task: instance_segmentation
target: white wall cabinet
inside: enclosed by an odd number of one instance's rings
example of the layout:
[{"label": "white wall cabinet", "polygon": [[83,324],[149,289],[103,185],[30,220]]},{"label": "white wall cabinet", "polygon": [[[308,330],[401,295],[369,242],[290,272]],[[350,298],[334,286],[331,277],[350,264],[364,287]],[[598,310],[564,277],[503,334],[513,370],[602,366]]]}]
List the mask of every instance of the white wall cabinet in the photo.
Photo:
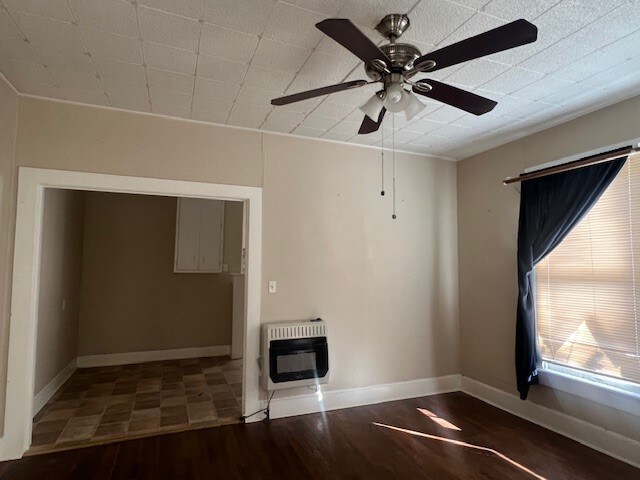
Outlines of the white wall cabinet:
[{"label": "white wall cabinet", "polygon": [[219,273],[223,271],[224,201],[189,198],[179,198],[177,205],[176,236],[175,249],[174,272],[179,273]]}]

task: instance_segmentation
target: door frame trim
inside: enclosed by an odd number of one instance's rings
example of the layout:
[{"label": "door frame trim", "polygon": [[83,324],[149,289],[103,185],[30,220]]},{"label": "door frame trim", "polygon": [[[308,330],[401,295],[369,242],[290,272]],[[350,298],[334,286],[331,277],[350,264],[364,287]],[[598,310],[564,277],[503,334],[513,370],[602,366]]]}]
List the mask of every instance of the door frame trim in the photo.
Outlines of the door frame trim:
[{"label": "door frame trim", "polygon": [[175,180],[20,167],[19,174],[11,307],[4,434],[0,441],[0,460],[20,458],[29,448],[31,443],[35,366],[44,192],[46,188],[185,197],[240,201],[245,205],[245,229],[247,233],[246,256],[245,323],[242,414],[260,409],[259,370],[258,366],[261,292],[262,236],[262,188]]}]

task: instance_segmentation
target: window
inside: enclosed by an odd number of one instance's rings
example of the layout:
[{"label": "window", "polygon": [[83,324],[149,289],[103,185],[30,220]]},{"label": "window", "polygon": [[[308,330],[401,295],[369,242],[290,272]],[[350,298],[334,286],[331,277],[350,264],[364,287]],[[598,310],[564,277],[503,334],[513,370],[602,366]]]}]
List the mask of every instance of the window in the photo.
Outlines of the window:
[{"label": "window", "polygon": [[536,267],[536,318],[539,348],[544,361],[573,369],[640,384],[640,161],[628,160],[619,174],[585,218],[575,227],[562,243]]}]

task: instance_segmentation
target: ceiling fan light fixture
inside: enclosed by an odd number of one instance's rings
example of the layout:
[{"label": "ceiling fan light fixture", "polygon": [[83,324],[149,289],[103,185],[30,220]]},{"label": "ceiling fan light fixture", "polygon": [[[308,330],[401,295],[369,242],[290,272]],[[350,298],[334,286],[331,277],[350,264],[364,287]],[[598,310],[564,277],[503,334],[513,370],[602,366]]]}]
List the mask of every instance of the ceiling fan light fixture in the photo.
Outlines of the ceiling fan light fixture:
[{"label": "ceiling fan light fixture", "polygon": [[270,104],[280,106],[315,98],[379,82],[384,85],[383,91],[377,93],[379,98],[370,99],[361,108],[365,115],[358,134],[367,134],[378,130],[387,111],[394,113],[405,111],[406,118],[415,118],[424,107],[413,97],[414,93],[476,115],[482,115],[490,111],[497,105],[495,101],[465,90],[434,80],[411,81],[412,77],[420,72],[432,72],[537,41],[538,28],[522,18],[485,32],[432,51],[423,55],[417,47],[408,43],[397,43],[398,39],[411,24],[405,14],[390,14],[385,17],[376,28],[389,42],[378,46],[351,21],[345,18],[327,18],[316,24],[317,28],[364,62],[364,71],[371,81],[355,80],[313,89],[272,99]]},{"label": "ceiling fan light fixture", "polygon": [[426,108],[426,105],[419,100],[413,93],[409,92],[406,94],[409,98],[409,102],[405,110],[406,119],[408,121],[412,119],[423,110]]},{"label": "ceiling fan light fixture", "polygon": [[386,88],[386,96],[384,102],[384,107],[392,113],[396,113],[404,110],[408,105],[410,101],[408,93],[400,83],[391,83]]},{"label": "ceiling fan light fixture", "polygon": [[381,111],[384,106],[384,102],[381,97],[377,92],[363,105],[360,108],[361,111],[372,120],[376,121]]}]

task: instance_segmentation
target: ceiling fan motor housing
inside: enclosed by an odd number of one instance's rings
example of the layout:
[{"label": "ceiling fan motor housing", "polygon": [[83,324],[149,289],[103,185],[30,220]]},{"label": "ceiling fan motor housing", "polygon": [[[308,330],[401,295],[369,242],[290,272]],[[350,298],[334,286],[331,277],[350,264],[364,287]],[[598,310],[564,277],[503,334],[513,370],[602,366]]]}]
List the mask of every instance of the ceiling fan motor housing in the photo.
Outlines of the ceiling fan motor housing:
[{"label": "ceiling fan motor housing", "polygon": [[[391,61],[391,65],[387,66],[390,71],[394,73],[403,73],[413,68],[414,61],[421,56],[421,52],[415,46],[404,43],[392,43],[380,46],[380,50],[384,52]],[[365,71],[368,77],[375,81],[380,80],[384,73],[371,62],[365,63]]]},{"label": "ceiling fan motor housing", "polygon": [[[389,40],[389,44],[380,46],[380,50],[382,50],[391,61],[391,65],[385,65],[390,72],[397,73],[402,73],[411,69],[415,60],[421,56],[421,52],[415,46],[405,43],[396,43],[396,41],[410,26],[410,21],[407,15],[401,14],[389,14],[384,17],[375,28],[381,35]],[[374,81],[380,80],[386,72],[379,65],[368,61],[365,65],[366,74]]]},{"label": "ceiling fan motor housing", "polygon": [[393,42],[395,42],[410,26],[410,21],[407,15],[403,14],[388,14],[383,18],[375,28],[379,32],[386,38]]}]

